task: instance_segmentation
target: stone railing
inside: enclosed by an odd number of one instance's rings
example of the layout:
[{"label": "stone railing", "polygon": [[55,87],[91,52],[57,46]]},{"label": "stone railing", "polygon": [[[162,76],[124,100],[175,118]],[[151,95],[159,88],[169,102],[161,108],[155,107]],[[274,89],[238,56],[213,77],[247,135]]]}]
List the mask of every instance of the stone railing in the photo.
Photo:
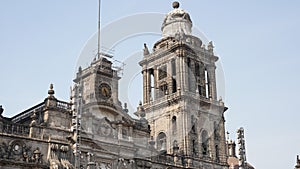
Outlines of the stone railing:
[{"label": "stone railing", "polygon": [[70,110],[71,108],[71,104],[67,102],[61,101],[58,100],[56,106],[56,107],[61,109]]},{"label": "stone railing", "polygon": [[11,134],[22,136],[28,136],[29,134],[29,129],[30,127],[26,125],[17,124],[9,122],[0,122],[0,133]]},{"label": "stone railing", "polygon": [[44,106],[44,103],[41,103],[37,105],[17,115],[11,118],[11,121],[15,123],[22,119],[24,119],[30,117],[33,113],[35,111],[39,111],[43,110]]},{"label": "stone railing", "polygon": [[[161,163],[165,163],[170,165],[174,165],[176,162],[176,158],[174,159],[175,156],[168,154],[164,154],[166,155],[160,155],[151,157],[151,161]],[[180,160],[181,160],[181,158],[177,158]]]}]

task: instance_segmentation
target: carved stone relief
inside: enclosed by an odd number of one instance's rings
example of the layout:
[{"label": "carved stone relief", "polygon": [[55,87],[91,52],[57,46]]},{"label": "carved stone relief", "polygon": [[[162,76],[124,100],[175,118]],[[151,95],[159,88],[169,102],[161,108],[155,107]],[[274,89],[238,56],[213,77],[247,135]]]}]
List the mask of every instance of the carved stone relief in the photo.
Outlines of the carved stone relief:
[{"label": "carved stone relief", "polygon": [[42,157],[43,155],[38,147],[34,149],[32,149],[32,148],[21,141],[17,140],[13,140],[8,144],[4,142],[0,143],[0,158],[2,159],[18,161],[22,161],[26,163],[35,163],[42,164],[43,162]]}]

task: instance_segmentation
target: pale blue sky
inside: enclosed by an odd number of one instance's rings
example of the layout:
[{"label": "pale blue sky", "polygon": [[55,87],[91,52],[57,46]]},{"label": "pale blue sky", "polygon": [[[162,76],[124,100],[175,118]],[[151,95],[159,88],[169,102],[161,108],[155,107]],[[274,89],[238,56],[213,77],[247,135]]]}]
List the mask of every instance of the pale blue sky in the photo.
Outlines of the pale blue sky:
[{"label": "pale blue sky", "polygon": [[[300,28],[300,1],[294,0],[287,1],[279,0],[264,0],[240,1],[236,0],[218,1],[214,0],[206,1],[195,1],[181,0],[181,7],[189,12],[195,26],[205,33],[206,37],[214,42],[225,74],[226,91],[225,102],[229,109],[226,113],[226,126],[228,131],[232,133],[230,137],[235,137],[235,130],[241,126],[245,127],[247,153],[248,161],[257,168],[268,169],[286,169],[294,167],[296,154],[300,154],[299,113],[298,103],[300,80],[299,76],[300,54],[299,50]],[[62,1],[44,0],[0,0],[0,9],[0,103],[5,109],[4,116],[11,116],[40,102],[47,96],[47,91],[50,83],[54,83],[57,98],[69,101],[69,88],[72,84],[78,57],[87,40],[94,34],[97,28],[97,0],[66,0]],[[112,0],[102,0],[102,27],[122,17],[134,14],[147,12],[166,13],[171,10],[171,0],[164,1],[158,0],[147,1],[135,0],[122,1]],[[158,36],[151,37],[147,36],[145,40],[140,38],[126,41],[119,46],[120,51],[115,51],[116,56],[123,52],[125,56],[141,50],[144,42],[152,44],[154,40],[159,40]]]}]

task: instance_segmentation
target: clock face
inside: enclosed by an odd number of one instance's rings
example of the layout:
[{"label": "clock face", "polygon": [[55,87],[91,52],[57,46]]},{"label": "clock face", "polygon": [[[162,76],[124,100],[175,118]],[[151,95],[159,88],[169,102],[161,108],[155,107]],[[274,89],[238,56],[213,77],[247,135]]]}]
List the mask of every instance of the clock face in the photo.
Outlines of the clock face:
[{"label": "clock face", "polygon": [[22,152],[22,149],[20,145],[19,144],[15,144],[13,147],[13,150],[14,154],[18,155],[19,154]]},{"label": "clock face", "polygon": [[102,83],[102,85],[101,83],[99,88],[100,90],[100,94],[101,98],[106,99],[110,98],[111,96],[111,88],[108,84],[104,83]]}]

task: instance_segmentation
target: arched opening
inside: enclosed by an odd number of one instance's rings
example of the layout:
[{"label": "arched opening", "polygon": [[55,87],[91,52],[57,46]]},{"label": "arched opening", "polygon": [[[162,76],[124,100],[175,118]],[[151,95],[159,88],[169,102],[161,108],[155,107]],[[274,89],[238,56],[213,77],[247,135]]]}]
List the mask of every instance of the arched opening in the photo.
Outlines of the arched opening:
[{"label": "arched opening", "polygon": [[217,144],[215,147],[216,155],[215,153],[216,157],[216,161],[219,162],[219,146]]},{"label": "arched opening", "polygon": [[170,94],[168,92],[168,84],[166,82],[162,82],[159,88],[159,97],[161,97],[165,95],[166,95]]},{"label": "arched opening", "polygon": [[154,96],[154,70],[153,69],[149,69],[150,83],[150,88],[149,92],[150,92],[149,96],[150,100],[148,101],[154,101],[155,97]]},{"label": "arched opening", "polygon": [[172,119],[172,134],[175,135],[176,135],[177,131],[177,120],[176,116],[173,116]]},{"label": "arched opening", "polygon": [[210,91],[209,86],[210,84],[208,72],[206,68],[205,69],[205,97],[208,98],[210,97]]},{"label": "arched opening", "polygon": [[157,137],[156,144],[157,142],[157,148],[156,146],[157,150],[162,151],[166,151],[167,147],[166,149],[166,134],[164,132],[160,132]]}]

